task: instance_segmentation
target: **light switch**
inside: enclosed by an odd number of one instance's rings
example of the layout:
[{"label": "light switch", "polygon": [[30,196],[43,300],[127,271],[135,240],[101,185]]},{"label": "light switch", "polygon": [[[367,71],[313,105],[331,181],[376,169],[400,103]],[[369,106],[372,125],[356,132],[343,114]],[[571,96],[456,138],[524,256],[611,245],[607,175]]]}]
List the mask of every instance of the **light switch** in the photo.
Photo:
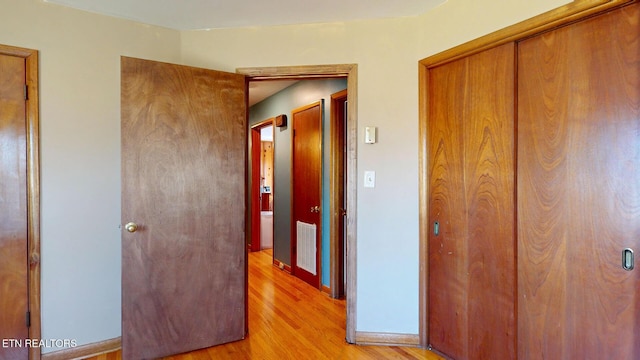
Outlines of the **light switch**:
[{"label": "light switch", "polygon": [[364,187],[367,188],[374,188],[375,186],[375,171],[365,171],[364,174]]}]

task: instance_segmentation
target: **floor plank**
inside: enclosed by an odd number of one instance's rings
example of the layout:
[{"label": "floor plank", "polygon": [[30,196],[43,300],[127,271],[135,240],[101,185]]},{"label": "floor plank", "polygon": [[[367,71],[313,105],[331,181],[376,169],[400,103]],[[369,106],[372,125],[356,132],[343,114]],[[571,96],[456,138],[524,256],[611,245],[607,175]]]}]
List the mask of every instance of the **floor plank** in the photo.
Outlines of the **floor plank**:
[{"label": "floor plank", "polygon": [[[164,360],[251,359],[416,359],[438,360],[443,358],[427,350],[409,347],[361,346],[348,344],[344,341],[346,320],[345,301],[332,299],[325,294],[272,265],[272,251],[266,250],[249,254],[249,334],[245,340],[169,357]],[[89,358],[91,360],[121,360],[121,351]]]}]

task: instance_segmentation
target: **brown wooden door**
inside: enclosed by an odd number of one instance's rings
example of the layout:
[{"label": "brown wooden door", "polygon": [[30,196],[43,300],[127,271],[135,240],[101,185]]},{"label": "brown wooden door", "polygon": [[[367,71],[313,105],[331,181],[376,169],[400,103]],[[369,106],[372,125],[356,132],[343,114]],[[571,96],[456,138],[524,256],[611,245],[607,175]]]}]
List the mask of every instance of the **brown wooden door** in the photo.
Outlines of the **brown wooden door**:
[{"label": "brown wooden door", "polygon": [[[320,280],[321,206],[322,142],[322,111],[323,103],[320,101],[292,111],[293,142],[292,163],[292,229],[291,242],[292,252],[291,256],[293,274],[315,287],[320,288]],[[304,229],[309,225],[315,225],[315,249],[302,250],[302,239],[297,236],[300,227]],[[306,254],[304,259],[297,254]]]},{"label": "brown wooden door", "polygon": [[345,190],[347,187],[347,117],[347,91],[346,89],[331,95],[331,134],[332,148],[331,152],[332,162],[332,178],[330,196],[335,207],[331,227],[332,237],[331,252],[331,296],[335,298],[341,298],[345,297],[346,279],[345,265],[346,245],[346,234],[347,230],[346,217],[347,202]]},{"label": "brown wooden door", "polygon": [[638,257],[640,250],[640,28],[639,4],[634,5],[525,40],[518,45],[518,266],[518,316],[519,358],[590,359],[640,359],[640,273],[638,269],[626,272],[622,267],[622,250],[632,248]]},{"label": "brown wooden door", "polygon": [[[26,316],[28,309],[27,221],[26,135],[25,68],[25,58],[4,55],[0,55],[0,215],[0,339],[5,341],[14,340],[23,341],[29,337]],[[28,359],[28,347],[23,344],[19,346],[17,342],[4,342],[0,348],[0,360]]]},{"label": "brown wooden door", "polygon": [[429,285],[429,342],[433,348],[455,359],[515,359],[515,276],[514,240],[515,236],[514,189],[514,44],[510,43],[431,69],[429,73],[429,123],[428,127],[429,161]]},{"label": "brown wooden door", "polygon": [[122,231],[122,335],[123,359],[155,358],[242,339],[246,328],[246,287],[245,199],[246,133],[245,79],[240,75],[130,58],[121,58],[122,130],[122,223],[135,222],[138,228],[135,232]]}]

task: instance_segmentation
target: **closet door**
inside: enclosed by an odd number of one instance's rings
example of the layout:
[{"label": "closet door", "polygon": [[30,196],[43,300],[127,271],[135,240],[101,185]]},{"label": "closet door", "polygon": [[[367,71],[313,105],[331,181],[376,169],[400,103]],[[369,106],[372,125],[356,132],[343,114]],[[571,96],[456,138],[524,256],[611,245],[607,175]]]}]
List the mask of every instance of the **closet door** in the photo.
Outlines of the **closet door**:
[{"label": "closet door", "polygon": [[514,44],[507,44],[429,70],[429,123],[428,127],[429,155],[429,222],[431,226],[429,240],[429,343],[435,349],[455,359],[515,359],[515,304],[514,155],[514,125],[515,51]]},{"label": "closet door", "polygon": [[518,354],[520,359],[536,358],[569,359],[640,359],[640,270],[624,270],[622,264],[622,252],[628,248],[633,249],[637,257],[640,253],[640,35],[638,3],[615,11],[522,41],[518,46],[518,187]]}]

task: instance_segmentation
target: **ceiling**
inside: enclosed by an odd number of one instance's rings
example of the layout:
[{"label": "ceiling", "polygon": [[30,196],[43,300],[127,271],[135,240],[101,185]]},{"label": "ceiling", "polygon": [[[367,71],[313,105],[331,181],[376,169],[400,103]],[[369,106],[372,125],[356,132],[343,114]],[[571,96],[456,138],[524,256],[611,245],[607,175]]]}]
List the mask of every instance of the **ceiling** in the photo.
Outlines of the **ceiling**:
[{"label": "ceiling", "polygon": [[[320,23],[417,16],[445,2],[445,0],[272,0],[92,0],[41,0],[47,3],[65,6],[81,10],[178,30],[193,30],[246,27],[286,25],[308,23]],[[263,81],[250,83],[249,96],[249,104],[252,105],[293,84],[296,81]]]},{"label": "ceiling", "polygon": [[271,80],[269,81],[253,81],[249,83],[249,87],[248,96],[249,106],[251,106],[296,83],[299,80]]},{"label": "ceiling", "polygon": [[160,26],[178,30],[194,30],[241,27],[266,26],[312,23],[340,22],[358,20],[417,16],[447,0],[277,0],[273,1],[265,0],[43,0],[44,2],[66,6],[87,11],[137,21],[142,23]]}]

